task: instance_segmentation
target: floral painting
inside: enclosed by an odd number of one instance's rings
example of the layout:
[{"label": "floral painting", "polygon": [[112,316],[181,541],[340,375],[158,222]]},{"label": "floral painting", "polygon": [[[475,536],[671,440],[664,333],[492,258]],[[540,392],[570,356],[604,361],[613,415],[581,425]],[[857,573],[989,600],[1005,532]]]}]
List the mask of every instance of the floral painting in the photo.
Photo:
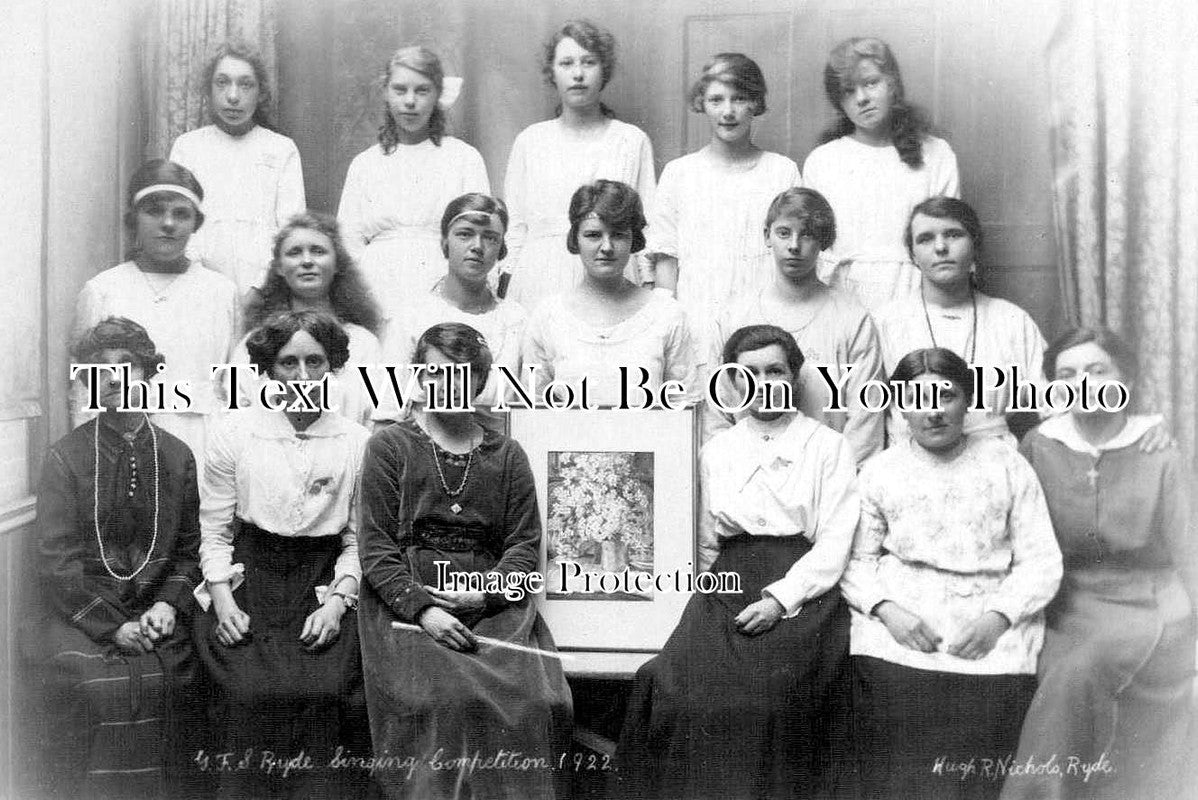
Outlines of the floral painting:
[{"label": "floral painting", "polygon": [[628,600],[650,600],[652,593],[587,591],[586,573],[652,572],[654,567],[653,536],[654,453],[648,452],[548,451],[547,531],[548,571],[556,576],[559,562],[573,562],[583,568],[583,576],[569,580],[569,594],[557,594],[558,598]]}]

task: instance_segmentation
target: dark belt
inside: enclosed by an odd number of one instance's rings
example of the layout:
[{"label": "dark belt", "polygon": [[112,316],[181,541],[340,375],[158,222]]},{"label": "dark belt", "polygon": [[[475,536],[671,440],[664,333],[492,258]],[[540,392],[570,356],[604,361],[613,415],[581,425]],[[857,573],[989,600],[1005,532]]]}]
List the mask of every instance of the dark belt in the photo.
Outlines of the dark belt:
[{"label": "dark belt", "polygon": [[447,552],[469,552],[478,551],[496,555],[495,537],[492,529],[486,526],[468,525],[453,525],[423,520],[413,522],[411,541],[416,546]]}]

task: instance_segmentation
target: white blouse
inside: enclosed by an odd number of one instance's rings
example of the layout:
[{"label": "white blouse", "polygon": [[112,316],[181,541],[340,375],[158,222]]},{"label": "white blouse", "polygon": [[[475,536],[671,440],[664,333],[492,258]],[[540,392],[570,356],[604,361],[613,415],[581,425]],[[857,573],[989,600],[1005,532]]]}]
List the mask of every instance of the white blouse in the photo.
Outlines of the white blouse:
[{"label": "white blouse", "polygon": [[[850,654],[870,656],[914,668],[966,674],[1034,674],[1044,635],[1043,607],[1055,596],[1062,574],[1062,561],[1040,482],[1028,462],[1008,443],[990,436],[967,436],[964,448],[950,457],[939,457],[906,438],[868,461],[860,473],[861,514],[850,562],[840,585],[853,610]],[[901,646],[873,611],[883,600],[890,600],[920,617],[943,638],[939,650],[928,654]],[[1012,623],[991,652],[979,660],[966,660],[942,651],[958,639],[967,626],[987,611],[997,611]]]},{"label": "white blouse", "polygon": [[787,617],[797,615],[803,603],[821,595],[834,587],[844,571],[858,520],[859,508],[852,450],[843,436],[799,413],[768,423],[749,416],[712,438],[701,450],[700,463],[703,510],[700,516],[699,541],[700,569],[709,569],[719,553],[721,539],[747,534],[755,536],[805,536],[813,547],[792,565],[784,577],[764,588],[763,595],[774,597],[785,609]]},{"label": "white blouse", "polygon": [[297,432],[283,413],[253,406],[240,412],[222,415],[210,433],[201,489],[200,522],[201,526],[200,565],[206,582],[231,581],[234,589],[244,580],[244,565],[233,563],[233,522],[236,517],[281,537],[341,536],[342,549],[335,566],[334,586],[344,575],[359,579],[361,570],[357,552],[358,509],[357,500],[361,463],[369,433],[365,428],[337,414],[323,414],[303,432]]}]

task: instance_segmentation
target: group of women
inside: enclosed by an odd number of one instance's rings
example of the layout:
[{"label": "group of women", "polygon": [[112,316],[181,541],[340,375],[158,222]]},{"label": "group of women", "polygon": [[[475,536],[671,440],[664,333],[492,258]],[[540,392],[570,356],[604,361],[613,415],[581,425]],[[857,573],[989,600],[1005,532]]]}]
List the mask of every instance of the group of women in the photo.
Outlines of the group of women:
[{"label": "group of women", "polygon": [[[1111,331],[1072,329],[1048,347],[1025,311],[976,290],[982,223],[957,194],[956,158],[905,95],[894,54],[879,39],[848,39],[831,53],[824,83],[839,120],[803,167],[752,143],[753,118],[767,112],[765,77],[743,53],[717,54],[694,83],[688,102],[711,122],[711,141],[655,174],[650,140],[600,101],[615,64],[612,36],[581,20],[560,27],[544,48],[544,75],[560,99],[559,115],[522,131],[512,147],[503,200],[493,197],[479,152],[446,132],[446,112],[462,87],[426,48],[403,47],[386,63],[380,141],[350,164],[337,218],[304,209],[298,150],[267,125],[267,78],[258,55],[238,43],[221,47],[206,73],[212,124],[179,137],[169,159],[143,164],[127,187],[128,260],[93,277],[78,296],[76,362],[131,367],[91,373],[87,394],[100,411],[52,447],[43,471],[36,554],[44,600],[23,641],[45,697],[47,738],[75,768],[52,773],[63,796],[384,797],[564,797],[573,702],[551,634],[530,598],[436,586],[440,568],[504,577],[540,568],[542,529],[530,464],[497,415],[439,410],[467,398],[488,409],[502,391],[491,367],[536,368],[537,387],[587,377],[593,403],[616,403],[620,367],[643,368],[651,385],[674,380],[702,420],[700,568],[740,573],[743,592],[693,597],[662,651],[636,673],[609,789],[618,797],[1150,797],[1167,790],[1186,729],[1194,660],[1198,567],[1183,462],[1154,417],[1080,408],[1045,420],[1018,445],[1007,424],[1011,393],[999,387],[974,411],[972,366],[1012,366],[1096,392],[1105,380],[1135,381],[1135,359]],[[759,382],[747,412],[732,417],[699,397],[714,366],[734,362]],[[191,401],[174,413],[120,413],[125,379],[188,382]],[[431,380],[401,405],[359,381],[356,366],[426,364]],[[909,411],[873,414],[856,399],[867,380],[895,380]],[[848,407],[830,411],[827,377],[843,387]],[[223,363],[254,365],[255,376],[211,369]],[[740,394],[744,379],[722,378],[715,391]]]}]

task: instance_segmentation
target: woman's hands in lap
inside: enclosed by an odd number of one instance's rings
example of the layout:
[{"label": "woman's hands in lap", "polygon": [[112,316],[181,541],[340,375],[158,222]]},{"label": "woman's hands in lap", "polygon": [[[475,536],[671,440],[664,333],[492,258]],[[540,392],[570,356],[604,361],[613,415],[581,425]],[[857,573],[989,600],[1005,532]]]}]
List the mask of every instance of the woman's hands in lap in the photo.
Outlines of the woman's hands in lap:
[{"label": "woman's hands in lap", "polygon": [[307,617],[299,638],[307,647],[309,651],[318,650],[332,643],[339,636],[341,620],[346,610],[343,599],[335,596],[329,599],[320,607],[314,611]]},{"label": "woman's hands in lap", "polygon": [[983,658],[992,651],[999,638],[1010,626],[1009,621],[999,612],[987,611],[973,621],[962,633],[959,639],[949,646],[945,652],[958,657],[971,660]]},{"label": "woman's hands in lap", "polygon": [[908,649],[928,653],[935,652],[943,638],[920,617],[892,601],[882,601],[874,610],[874,615],[880,619],[897,642]]},{"label": "woman's hands in lap", "polygon": [[141,655],[153,652],[154,644],[147,636],[142,633],[142,623],[138,620],[130,620],[121,625],[113,635],[113,642],[122,653],[128,655]]},{"label": "woman's hands in lap", "polygon": [[440,644],[452,650],[464,652],[476,650],[477,642],[469,628],[450,612],[439,606],[428,606],[419,615],[418,622],[428,635]]},{"label": "woman's hands in lap", "polygon": [[750,604],[736,616],[735,621],[741,633],[748,635],[757,635],[771,630],[783,616],[784,610],[780,603],[772,597],[767,597]]},{"label": "woman's hands in lap", "polygon": [[485,607],[486,599],[485,593],[478,592],[440,590],[428,585],[423,587],[430,596],[437,607],[442,608],[454,615],[480,609]]}]

